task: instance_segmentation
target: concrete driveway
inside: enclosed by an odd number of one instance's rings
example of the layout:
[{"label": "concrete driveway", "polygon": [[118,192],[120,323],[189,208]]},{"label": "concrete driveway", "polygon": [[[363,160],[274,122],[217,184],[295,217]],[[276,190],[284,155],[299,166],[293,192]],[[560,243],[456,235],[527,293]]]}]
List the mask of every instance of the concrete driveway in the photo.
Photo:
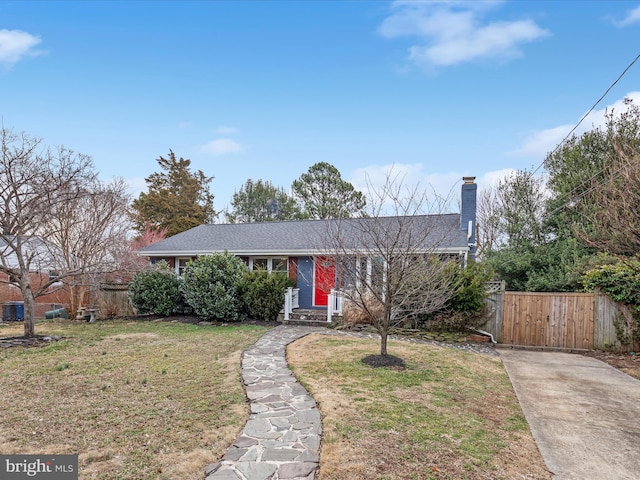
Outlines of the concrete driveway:
[{"label": "concrete driveway", "polygon": [[640,479],[640,381],[633,378],[598,360],[576,354],[522,350],[498,349],[536,442],[547,466],[556,479],[603,480]]}]

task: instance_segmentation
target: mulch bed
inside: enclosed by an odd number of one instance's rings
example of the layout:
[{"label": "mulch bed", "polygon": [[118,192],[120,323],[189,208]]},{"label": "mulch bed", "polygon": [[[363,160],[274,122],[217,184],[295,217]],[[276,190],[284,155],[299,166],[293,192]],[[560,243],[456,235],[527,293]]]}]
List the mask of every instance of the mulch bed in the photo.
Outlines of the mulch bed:
[{"label": "mulch bed", "polygon": [[391,355],[370,355],[362,358],[362,362],[372,367],[377,368],[384,367],[396,369],[405,369],[405,364],[404,360],[398,357]]}]

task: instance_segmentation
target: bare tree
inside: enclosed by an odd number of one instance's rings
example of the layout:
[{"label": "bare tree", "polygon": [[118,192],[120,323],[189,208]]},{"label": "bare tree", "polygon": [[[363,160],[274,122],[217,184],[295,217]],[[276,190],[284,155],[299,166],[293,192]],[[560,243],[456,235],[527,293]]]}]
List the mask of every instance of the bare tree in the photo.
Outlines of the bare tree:
[{"label": "bare tree", "polygon": [[640,152],[636,149],[628,146],[614,145],[616,154],[612,156],[603,170],[603,178],[591,180],[582,197],[569,207],[577,212],[581,221],[574,226],[574,230],[579,239],[586,245],[614,255],[635,256],[640,255],[640,218],[637,213],[640,209]]},{"label": "bare tree", "polygon": [[501,220],[499,208],[498,195],[495,187],[487,187],[479,192],[477,211],[477,250],[476,255],[481,259],[484,252],[495,250],[500,244],[500,224]]},{"label": "bare tree", "polygon": [[[0,134],[0,271],[8,275],[9,281],[20,288],[24,302],[24,335],[29,338],[35,334],[34,310],[35,299],[60,283],[85,274],[107,269],[110,257],[104,253],[119,240],[124,243],[122,224],[118,224],[123,205],[121,184],[106,186],[98,182],[91,158],[62,147],[55,150],[44,148],[40,139],[29,137],[26,133],[16,134],[11,130],[2,127]],[[40,275],[38,282],[32,281],[32,272],[55,272],[47,278]]]},{"label": "bare tree", "polygon": [[107,183],[96,181],[83,186],[75,197],[66,202],[53,204],[49,221],[43,225],[39,232],[58,253],[56,258],[60,279],[70,290],[71,311],[75,313],[82,304],[91,299],[90,289],[96,287],[103,276],[116,270],[122,271],[129,266],[123,263],[127,258],[126,254],[130,243],[126,238],[131,228],[127,210],[130,198],[126,191],[127,186],[123,179],[115,179]]},{"label": "bare tree", "polygon": [[376,328],[381,337],[380,356],[387,356],[387,340],[390,329],[400,323],[441,309],[454,293],[453,280],[455,269],[461,262],[460,254],[461,248],[452,250],[447,248],[461,238],[466,248],[466,232],[461,229],[459,214],[442,214],[446,201],[438,200],[431,202],[418,186],[411,188],[405,187],[401,178],[389,173],[382,188],[371,188],[367,200],[368,215],[360,218],[330,220],[328,229],[323,236],[323,255],[335,261],[338,283],[348,303],[362,312]]}]

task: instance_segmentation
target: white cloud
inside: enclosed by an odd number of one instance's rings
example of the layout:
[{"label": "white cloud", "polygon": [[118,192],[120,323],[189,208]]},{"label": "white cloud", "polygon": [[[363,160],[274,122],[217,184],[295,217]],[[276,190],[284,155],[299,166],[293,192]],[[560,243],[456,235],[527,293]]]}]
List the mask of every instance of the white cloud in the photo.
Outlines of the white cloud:
[{"label": "white cloud", "polygon": [[205,153],[215,156],[226,154],[234,153],[238,153],[243,150],[243,146],[239,143],[231,139],[226,138],[222,138],[211,141],[200,148]]},{"label": "white cloud", "polygon": [[426,68],[455,65],[459,63],[490,59],[505,60],[521,56],[520,44],[527,42],[531,42],[549,35],[548,31],[543,29],[531,20],[503,21],[490,22],[483,19],[484,12],[504,2],[498,1],[474,2],[464,1],[442,1],[437,0],[428,2],[397,2],[393,4],[394,13],[385,19],[379,28],[379,33],[386,38],[408,37],[419,37],[419,42],[409,48],[408,60],[415,65]]},{"label": "white cloud", "polygon": [[32,49],[41,42],[40,37],[18,30],[14,30],[0,29],[0,64],[4,64],[9,68],[19,61],[25,56],[34,56],[43,53]]},{"label": "white cloud", "polygon": [[[479,191],[497,186],[500,180],[507,178],[517,171],[512,168],[482,172],[478,171],[468,172],[461,172],[451,171],[443,173],[424,173],[422,164],[390,164],[388,165],[376,165],[355,170],[350,181],[355,188],[366,194],[372,189],[377,190],[384,186],[389,172],[400,181],[409,189],[417,186],[422,190],[427,192],[430,199],[438,198],[445,201],[437,205],[444,205],[444,211],[459,212],[460,206],[460,195],[463,176],[475,176]],[[391,215],[393,212],[389,204],[385,210],[385,214]]]},{"label": "white cloud", "polygon": [[216,129],[216,133],[217,133],[221,135],[230,135],[237,134],[239,130],[237,128],[228,126],[220,126]]},{"label": "white cloud", "polygon": [[[429,203],[433,203],[432,208],[437,204],[438,208],[442,207],[446,210],[455,211],[459,195],[459,186],[462,180],[463,174],[457,172],[435,173],[427,173],[423,171],[423,164],[389,164],[387,165],[374,165],[355,170],[350,180],[356,189],[361,191],[368,197],[377,192],[381,192],[388,179],[393,180],[394,186],[400,188],[407,198],[413,190],[426,192]],[[393,214],[390,210],[386,214]]]},{"label": "white cloud", "polygon": [[619,21],[614,21],[614,24],[620,27],[624,27],[636,23],[640,23],[640,6],[639,6],[628,12],[627,16],[623,19]]},{"label": "white cloud", "polygon": [[[566,124],[535,132],[528,136],[519,148],[508,153],[513,156],[524,157],[530,157],[542,162],[548,153],[554,151],[556,147],[560,144],[574,127],[580,119],[576,119],[575,124]],[[602,109],[590,112],[572,134],[579,136],[588,131],[598,128],[604,127],[606,123],[606,113],[612,111],[622,113],[628,109],[624,99],[620,99]],[[636,105],[640,105],[640,92],[631,92],[624,97],[631,100]]]}]

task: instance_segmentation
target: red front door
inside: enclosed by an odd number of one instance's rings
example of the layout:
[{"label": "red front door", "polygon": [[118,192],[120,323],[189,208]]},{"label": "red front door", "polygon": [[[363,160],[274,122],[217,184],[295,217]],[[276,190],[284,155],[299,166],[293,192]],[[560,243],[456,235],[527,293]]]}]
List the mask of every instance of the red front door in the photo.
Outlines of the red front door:
[{"label": "red front door", "polygon": [[314,297],[313,306],[328,306],[328,296],[335,283],[335,260],[328,257],[315,257],[314,268]]}]

